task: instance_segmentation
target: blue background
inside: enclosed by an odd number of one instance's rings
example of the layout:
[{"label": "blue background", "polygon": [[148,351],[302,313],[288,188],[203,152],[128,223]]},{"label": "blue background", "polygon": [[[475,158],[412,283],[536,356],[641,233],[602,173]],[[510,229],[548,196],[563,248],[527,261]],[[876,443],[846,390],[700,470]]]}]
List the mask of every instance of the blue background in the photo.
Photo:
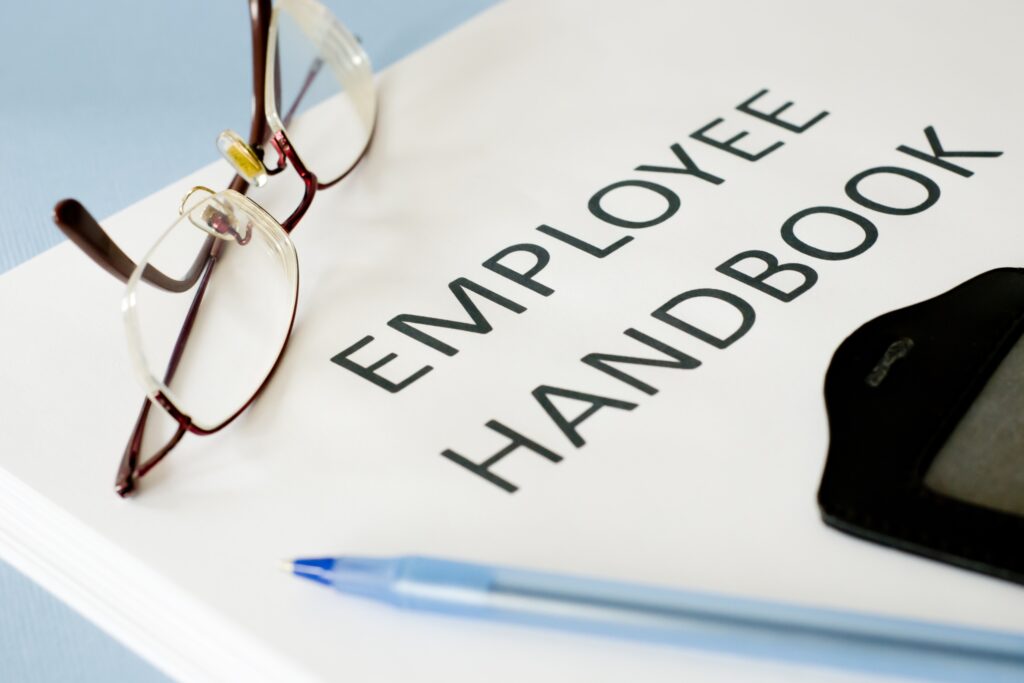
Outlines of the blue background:
[{"label": "blue background", "polygon": [[[0,274],[64,239],[50,221],[54,202],[69,195],[79,199],[100,219],[215,159],[213,138],[227,126],[247,133],[251,98],[251,47],[246,0],[102,1],[53,0],[6,4],[0,26],[0,163]],[[0,560],[0,681],[167,681],[164,676],[5,563]],[[378,71],[472,17],[496,0],[372,0],[323,0],[361,40]]]}]

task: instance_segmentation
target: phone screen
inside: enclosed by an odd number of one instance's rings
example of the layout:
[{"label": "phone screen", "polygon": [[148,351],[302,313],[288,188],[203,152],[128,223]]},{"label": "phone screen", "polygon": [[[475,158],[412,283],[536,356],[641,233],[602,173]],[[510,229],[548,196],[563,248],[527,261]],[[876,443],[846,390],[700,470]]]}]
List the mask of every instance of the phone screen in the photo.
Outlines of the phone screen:
[{"label": "phone screen", "polygon": [[1024,343],[1020,339],[1001,363],[933,460],[925,476],[924,484],[935,492],[954,499],[1003,512],[1024,516]]}]

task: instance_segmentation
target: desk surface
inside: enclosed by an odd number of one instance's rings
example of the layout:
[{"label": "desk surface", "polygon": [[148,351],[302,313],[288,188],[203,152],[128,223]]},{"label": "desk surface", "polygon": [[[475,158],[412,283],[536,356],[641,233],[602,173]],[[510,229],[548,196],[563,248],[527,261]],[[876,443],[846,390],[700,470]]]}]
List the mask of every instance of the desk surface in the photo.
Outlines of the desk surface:
[{"label": "desk surface", "polygon": [[[247,3],[237,0],[212,3],[195,0],[162,3],[119,0],[91,3],[62,0],[49,3],[12,3],[0,25],[0,90],[5,94],[0,119],[5,134],[0,183],[0,274],[63,240],[50,218],[54,201],[70,195],[80,199],[98,217],[107,216],[216,158],[213,136],[226,126],[247,131],[250,101],[250,55]],[[166,677],[0,560],[0,679],[11,681],[165,681]],[[323,0],[361,38],[378,71],[468,19],[496,0],[435,0],[431,2]]]}]

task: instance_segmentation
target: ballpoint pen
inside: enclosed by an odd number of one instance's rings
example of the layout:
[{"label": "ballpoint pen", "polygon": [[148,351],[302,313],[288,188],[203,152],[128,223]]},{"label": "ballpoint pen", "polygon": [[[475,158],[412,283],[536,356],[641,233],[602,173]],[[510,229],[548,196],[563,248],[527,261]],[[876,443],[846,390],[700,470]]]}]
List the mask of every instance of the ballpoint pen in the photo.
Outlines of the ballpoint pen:
[{"label": "ballpoint pen", "polygon": [[788,660],[948,681],[1024,681],[1024,635],[976,629],[720,595],[592,579],[422,557],[375,558],[348,556],[292,560],[285,564],[291,573],[332,587],[341,592],[380,601],[408,609],[481,618]]}]

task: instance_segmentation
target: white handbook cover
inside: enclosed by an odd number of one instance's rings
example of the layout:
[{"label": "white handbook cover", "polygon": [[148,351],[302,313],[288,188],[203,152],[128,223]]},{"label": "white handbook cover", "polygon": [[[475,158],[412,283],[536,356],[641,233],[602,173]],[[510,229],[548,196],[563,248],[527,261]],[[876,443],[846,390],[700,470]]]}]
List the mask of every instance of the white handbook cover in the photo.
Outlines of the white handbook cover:
[{"label": "white handbook cover", "polygon": [[[382,74],[379,134],[364,164],[341,185],[321,193],[294,234],[302,270],[299,313],[288,351],[267,391],[235,425],[212,437],[188,436],[127,502],[113,495],[113,474],[142,397],[128,364],[119,309],[122,286],[65,243],[0,278],[3,362],[0,366],[0,554],[172,675],[189,680],[680,680],[854,680],[854,674],[394,611],[279,574],[277,559],[322,554],[429,554],[1024,633],[1024,591],[1018,586],[871,544],[824,527],[814,501],[828,440],[821,384],[832,352],[851,331],[882,312],[928,298],[988,269],[1022,263],[1018,183],[1022,176],[1019,5],[938,3],[591,3],[518,0],[498,6]],[[223,187],[228,173],[215,164],[115,215],[104,224],[136,254],[174,217],[179,198],[196,182]],[[753,249],[815,269],[817,281],[787,302],[715,269],[730,258]],[[626,329],[634,329],[701,362],[694,369],[628,367],[638,386],[580,361],[589,354],[657,355]],[[927,152],[930,125],[947,150],[999,150],[997,158],[955,158],[969,176],[898,151],[900,144]],[[484,473],[461,465],[445,451],[479,464],[508,444],[495,421],[561,457],[560,462],[519,447]],[[748,330],[720,349],[741,319],[727,304],[681,294],[710,288],[741,298],[757,314]],[[872,209],[845,190],[856,174],[880,167],[902,167],[931,179],[941,192],[892,172],[877,172],[857,187]],[[787,218],[823,205],[853,212],[871,224],[813,211],[786,237]],[[476,330],[388,323],[406,315],[458,321]],[[453,292],[466,292],[487,324],[474,323]],[[672,314],[705,330],[705,339],[670,322]],[[802,281],[792,273],[771,283],[792,292]],[[544,263],[527,284],[509,275]],[[431,367],[396,393],[383,388]],[[755,275],[764,268],[755,259],[737,267]],[[924,206],[905,216],[876,209]],[[391,352],[398,357],[372,371],[363,370]]]}]

